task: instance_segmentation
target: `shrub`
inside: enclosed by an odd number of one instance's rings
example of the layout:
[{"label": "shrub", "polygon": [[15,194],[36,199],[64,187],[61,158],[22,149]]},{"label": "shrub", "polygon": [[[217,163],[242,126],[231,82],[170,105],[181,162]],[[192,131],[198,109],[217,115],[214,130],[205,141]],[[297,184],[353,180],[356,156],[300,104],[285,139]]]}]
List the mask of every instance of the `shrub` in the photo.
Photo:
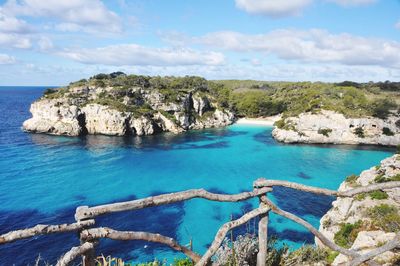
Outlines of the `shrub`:
[{"label": "shrub", "polygon": [[326,260],[328,264],[332,264],[335,259],[339,254],[339,252],[335,251],[330,251]]},{"label": "shrub", "polygon": [[390,136],[394,136],[394,132],[391,131],[390,128],[387,127],[383,127],[382,132],[384,135]]},{"label": "shrub", "polygon": [[340,229],[334,236],[334,242],[340,246],[347,248],[350,248],[357,236],[360,228],[361,228],[362,224],[361,220],[356,222],[356,223],[352,224],[348,223],[342,224],[340,225]]},{"label": "shrub", "polygon": [[400,174],[394,175],[396,176],[389,177],[385,177],[385,175],[383,174],[379,174],[381,175],[377,175],[374,180],[377,183],[381,183],[395,181],[400,181]]},{"label": "shrub", "polygon": [[285,265],[312,265],[315,263],[321,262],[327,260],[329,253],[326,249],[324,249],[310,245],[305,245],[300,248],[290,253],[288,257],[285,261]]},{"label": "shrub", "polygon": [[354,130],[354,134],[361,138],[364,138],[365,137],[363,128],[362,127],[358,127]]},{"label": "shrub", "polygon": [[321,129],[321,127],[318,131],[318,134],[325,135],[323,136],[329,137],[329,135],[332,131],[332,129],[328,128]]},{"label": "shrub", "polygon": [[282,129],[285,127],[285,119],[281,119],[277,121],[273,124],[277,127],[277,128]]},{"label": "shrub", "polygon": [[385,192],[381,190],[376,190],[378,191],[373,191],[369,193],[369,196],[373,199],[379,200],[386,199],[388,198],[388,194]]},{"label": "shrub", "polygon": [[358,176],[353,174],[351,175],[346,177],[345,182],[352,184],[356,184],[355,183],[358,178]]},{"label": "shrub", "polygon": [[396,148],[396,154],[400,154],[400,145],[397,145]]},{"label": "shrub", "polygon": [[397,108],[397,104],[393,101],[389,99],[378,99],[374,104],[372,110],[372,115],[379,118],[384,119],[386,119],[390,113],[390,110],[396,108]]},{"label": "shrub", "polygon": [[373,224],[378,227],[387,232],[396,232],[400,231],[400,219],[399,210],[394,206],[386,204],[382,204],[377,206],[376,206],[369,209],[367,211],[369,218],[371,218]]},{"label": "shrub", "polygon": [[384,174],[381,174],[377,175],[374,179],[375,183],[380,183],[387,182],[385,177]]}]

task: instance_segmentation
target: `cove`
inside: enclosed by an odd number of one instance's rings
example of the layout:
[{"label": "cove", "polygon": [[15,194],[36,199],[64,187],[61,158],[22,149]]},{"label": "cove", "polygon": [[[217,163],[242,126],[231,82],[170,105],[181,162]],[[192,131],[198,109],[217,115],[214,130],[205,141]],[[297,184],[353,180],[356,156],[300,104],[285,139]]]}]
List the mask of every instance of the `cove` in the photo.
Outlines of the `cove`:
[{"label": "cove", "polygon": [[[167,133],[153,136],[124,138],[120,137],[92,136],[73,138],[24,133],[20,129],[22,122],[29,117],[29,104],[41,95],[42,88],[20,87],[16,88],[0,88],[0,234],[40,223],[52,223],[73,222],[73,215],[76,207],[82,205],[94,205],[132,199],[195,188],[204,188],[212,192],[235,193],[251,190],[253,181],[260,177],[285,180],[336,190],[347,175],[356,174],[379,163],[382,159],[391,155],[394,150],[374,147],[298,145],[288,145],[277,143],[271,136],[271,127],[235,125],[225,128],[196,131],[175,135]],[[192,237],[196,252],[204,253],[219,227],[230,219],[231,215],[235,218],[257,206],[257,200],[251,200],[244,203],[215,203],[200,199],[194,199],[187,202],[100,217],[96,225],[108,226],[120,230],[139,230],[159,233],[176,238],[180,243],[187,244]],[[45,259],[52,262],[79,242],[73,234],[61,234],[35,238],[0,246],[0,265],[25,265],[33,262],[39,253]],[[271,196],[280,207],[302,217],[318,228],[320,218],[331,206],[332,197],[323,197],[282,188],[276,188]],[[176,257],[175,253],[163,246],[141,242],[101,241],[99,253],[142,261]],[[270,235],[276,235],[284,242],[295,248],[304,243],[313,243],[313,237],[304,229],[284,219],[272,215],[269,230]],[[254,221],[241,230],[235,230],[235,234],[254,231]]]}]

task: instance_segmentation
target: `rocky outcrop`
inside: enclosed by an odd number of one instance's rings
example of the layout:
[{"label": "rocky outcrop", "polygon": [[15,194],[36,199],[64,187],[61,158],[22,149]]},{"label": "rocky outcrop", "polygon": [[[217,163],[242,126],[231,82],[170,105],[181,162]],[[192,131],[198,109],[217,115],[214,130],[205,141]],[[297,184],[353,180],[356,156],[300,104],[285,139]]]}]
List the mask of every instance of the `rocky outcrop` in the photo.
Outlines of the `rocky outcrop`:
[{"label": "rocky outcrop", "polygon": [[149,135],[164,131],[179,133],[187,130],[226,126],[233,123],[235,118],[232,112],[220,109],[218,105],[211,96],[204,92],[190,91],[175,93],[174,91],[166,93],[155,89],[145,89],[138,87],[134,87],[127,89],[108,87],[104,88],[92,86],[82,86],[65,89],[44,96],[32,104],[30,110],[33,117],[23,122],[23,129],[30,132],[46,133],[50,134],[75,136],[89,134],[97,134],[121,136],[126,135]]},{"label": "rocky outcrop", "polygon": [[[348,237],[347,247],[358,251],[363,254],[376,248],[393,239],[396,231],[400,229],[399,219],[400,201],[400,188],[396,188],[372,193],[363,194],[350,198],[338,198],[332,204],[332,208],[321,218],[319,230],[329,239],[339,244],[343,245],[343,238]],[[395,155],[382,161],[381,164],[370,169],[362,172],[359,177],[353,175],[349,177],[339,186],[339,191],[344,191],[373,183],[400,180],[400,155]],[[400,251],[389,251],[375,258],[375,261],[383,265],[393,265],[392,262],[400,256]],[[332,265],[340,265],[349,259],[343,255],[338,255]],[[372,216],[373,210],[380,210],[382,213],[382,219]],[[322,246],[324,245],[316,239],[317,245]],[[383,220],[388,218],[388,224]],[[388,209],[392,211],[392,214],[388,213]]]},{"label": "rocky outcrop", "polygon": [[385,119],[381,119],[372,117],[358,118],[347,118],[342,114],[331,111],[324,110],[317,114],[307,113],[300,114],[298,117],[289,117],[281,121],[272,133],[274,138],[281,142],[290,143],[318,143],[341,144],[369,144],[391,146],[395,146],[400,144],[400,122],[399,117],[393,115]]}]

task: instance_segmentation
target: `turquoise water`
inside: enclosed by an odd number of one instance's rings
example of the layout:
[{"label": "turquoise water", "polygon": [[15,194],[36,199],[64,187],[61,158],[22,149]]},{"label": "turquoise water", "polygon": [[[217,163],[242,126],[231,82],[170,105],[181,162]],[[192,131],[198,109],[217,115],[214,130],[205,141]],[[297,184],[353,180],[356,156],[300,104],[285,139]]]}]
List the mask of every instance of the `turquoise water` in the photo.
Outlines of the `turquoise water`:
[{"label": "turquoise water", "polygon": [[[271,138],[271,127],[233,125],[227,128],[198,131],[178,135],[164,134],[139,138],[127,138],[100,136],[90,136],[82,138],[72,138],[23,133],[20,129],[22,122],[29,117],[29,103],[41,94],[42,88],[22,87],[16,88],[0,88],[0,233],[41,223],[73,222],[73,214],[77,205],[92,205],[144,197],[157,194],[195,188],[204,188],[214,192],[233,193],[252,190],[252,181],[260,177],[293,181],[299,183],[332,189],[336,189],[346,176],[378,164],[380,160],[392,154],[392,150],[366,147],[294,145],[279,144]],[[196,199],[186,202],[138,211],[127,212],[100,217],[97,224],[124,230],[143,230],[160,233],[176,238],[185,245],[193,238],[195,251],[204,252],[220,226],[229,220],[232,214],[235,218],[257,206],[257,199],[241,203],[216,203]],[[15,263],[22,265],[32,262],[38,253],[51,262],[78,242],[73,233],[40,237],[0,246],[0,266]],[[272,194],[274,200],[281,208],[299,215],[318,227],[320,218],[330,207],[332,198],[297,192],[287,189],[277,188]],[[149,243],[134,242],[101,241],[99,252],[142,261],[177,256],[167,248]],[[270,232],[292,247],[297,247],[304,243],[312,243],[314,237],[302,228],[282,218],[271,216]],[[255,221],[234,233],[253,232]]]}]

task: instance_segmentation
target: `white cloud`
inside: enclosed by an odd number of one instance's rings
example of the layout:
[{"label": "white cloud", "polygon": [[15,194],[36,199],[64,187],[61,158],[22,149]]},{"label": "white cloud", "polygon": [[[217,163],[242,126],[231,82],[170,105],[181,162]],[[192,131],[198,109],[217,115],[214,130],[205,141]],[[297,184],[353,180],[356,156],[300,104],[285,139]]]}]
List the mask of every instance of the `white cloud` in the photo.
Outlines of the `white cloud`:
[{"label": "white cloud", "polygon": [[0,31],[0,46],[2,46],[8,48],[12,48],[27,49],[32,47],[31,39],[28,37],[22,36],[17,34],[1,33]]},{"label": "white cloud", "polygon": [[304,62],[332,62],[347,65],[376,65],[400,68],[400,42],[387,40],[362,37],[345,33],[341,34],[332,34],[325,30],[315,29],[304,31],[302,30],[286,29],[270,31],[269,33],[252,35],[228,31],[211,33],[203,36],[190,38],[190,43],[201,44],[215,48],[239,52],[258,52],[277,57],[284,60],[290,60]]},{"label": "white cloud", "polygon": [[98,64],[116,66],[132,66],[136,65],[145,66],[164,66],[187,65],[220,65],[224,63],[224,56],[222,53],[198,51],[190,49],[154,48],[146,47],[134,44],[123,44],[91,49],[84,48],[74,49],[67,49],[59,54],[60,55],[85,64]]},{"label": "white cloud", "polygon": [[27,23],[25,21],[9,15],[4,12],[0,6],[0,32],[2,32],[20,34],[30,33],[32,31],[32,27]]},{"label": "white cloud", "polygon": [[8,64],[12,64],[16,63],[16,59],[13,57],[9,55],[5,54],[0,54],[0,64],[3,65]]},{"label": "white cloud", "polygon": [[400,21],[398,21],[395,25],[396,28],[399,29],[400,29]]},{"label": "white cloud", "polygon": [[38,45],[40,50],[43,51],[48,51],[52,49],[53,49],[54,46],[52,41],[48,37],[42,36],[38,41]]},{"label": "white cloud", "polygon": [[377,0],[328,0],[329,2],[333,2],[342,6],[348,7],[351,6],[360,6],[372,4],[377,2]]},{"label": "white cloud", "polygon": [[240,9],[252,14],[256,14],[268,16],[273,17],[279,17],[297,15],[301,13],[304,8],[312,3],[312,0],[287,0],[283,1],[275,0],[236,0],[236,6]]},{"label": "white cloud", "polygon": [[[51,0],[8,0],[8,2],[3,6],[4,10],[16,16],[50,17],[58,20],[62,24],[70,25],[69,28],[74,25],[87,32],[109,32],[113,33],[121,31],[121,25],[119,17],[116,13],[111,11],[99,0],[59,0],[55,1]],[[60,27],[65,27],[65,25]]]}]

